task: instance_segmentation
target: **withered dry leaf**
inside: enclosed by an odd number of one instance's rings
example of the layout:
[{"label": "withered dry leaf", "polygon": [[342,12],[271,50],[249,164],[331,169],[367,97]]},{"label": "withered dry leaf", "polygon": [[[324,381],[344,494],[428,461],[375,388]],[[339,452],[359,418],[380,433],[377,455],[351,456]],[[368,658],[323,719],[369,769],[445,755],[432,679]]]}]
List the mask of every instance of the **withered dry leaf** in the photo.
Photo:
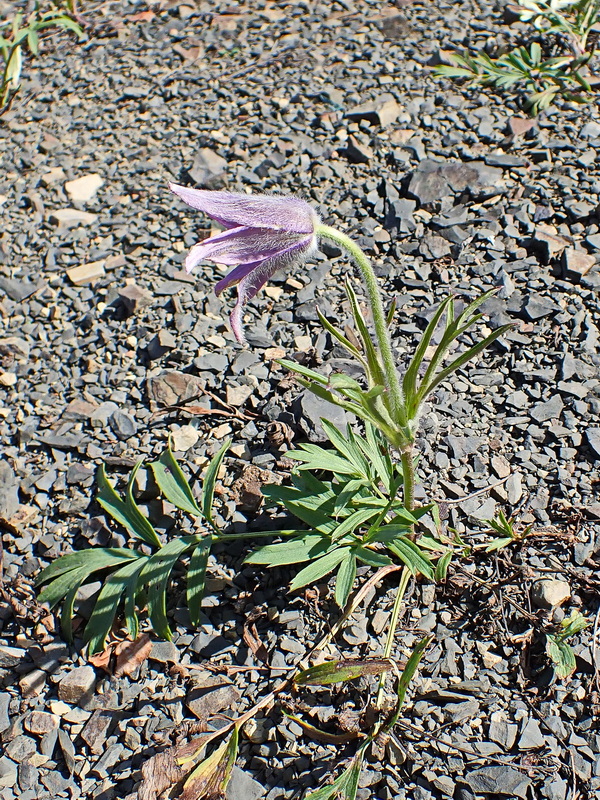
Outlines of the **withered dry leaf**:
[{"label": "withered dry leaf", "polygon": [[[165,800],[169,797],[179,797],[184,781],[188,778],[201,751],[211,741],[222,734],[219,730],[195,738],[186,743],[170,747],[166,750],[156,754],[142,765],[142,781],[137,790],[136,800]],[[181,759],[185,760],[183,764],[178,763]]]},{"label": "withered dry leaf", "polygon": [[137,800],[160,800],[164,792],[182,784],[190,768],[181,766],[176,762],[179,755],[179,748],[171,747],[166,750],[156,754],[142,765],[142,781],[138,789]]},{"label": "withered dry leaf", "polygon": [[258,609],[253,609],[244,621],[243,634],[243,639],[255,657],[264,664],[268,664],[268,652],[266,647],[259,637],[255,622],[264,614]]},{"label": "withered dry leaf", "polygon": [[126,640],[118,643],[115,648],[114,652],[116,657],[116,666],[114,672],[115,677],[130,676],[140,665],[146,661],[152,648],[152,643],[148,634],[144,633],[134,641]]}]

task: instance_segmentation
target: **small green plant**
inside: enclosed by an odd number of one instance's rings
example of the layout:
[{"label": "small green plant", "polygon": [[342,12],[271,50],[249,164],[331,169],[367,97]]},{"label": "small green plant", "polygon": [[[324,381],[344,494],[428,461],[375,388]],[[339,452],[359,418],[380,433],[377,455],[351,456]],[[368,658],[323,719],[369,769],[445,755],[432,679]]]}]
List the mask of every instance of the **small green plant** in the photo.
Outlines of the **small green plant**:
[{"label": "small green plant", "polygon": [[20,87],[24,49],[26,47],[33,56],[39,55],[40,34],[50,28],[60,28],[74,32],[80,40],[83,36],[83,30],[80,24],[73,18],[74,12],[72,5],[52,4],[52,7],[44,11],[40,3],[36,3],[34,10],[28,15],[25,21],[23,13],[17,13],[13,19],[0,22],[0,27],[4,32],[0,37],[0,53],[4,65],[0,82],[0,111],[8,106]]},{"label": "small green plant", "polygon": [[549,58],[544,58],[539,44],[534,42],[529,47],[521,46],[506,54],[494,59],[483,53],[474,56],[455,53],[448,56],[453,65],[439,65],[435,73],[438,77],[457,78],[466,78],[473,84],[494,85],[500,88],[508,88],[518,85],[522,85],[526,94],[524,108],[534,116],[548,107],[560,96],[567,100],[579,103],[589,102],[590,85],[582,71],[591,58],[591,53],[585,53],[575,57],[568,55]]},{"label": "small green plant", "polygon": [[485,547],[485,552],[491,552],[507,546],[515,542],[521,541],[528,536],[534,525],[530,524],[521,529],[519,528],[515,517],[507,518],[501,509],[495,518],[484,520],[492,531],[496,533],[497,537],[487,544],[481,546]]},{"label": "small green plant", "polygon": [[[559,97],[575,103],[590,102],[592,90],[589,80],[589,63],[594,54],[594,48],[589,43],[592,30],[599,20],[600,0],[548,0],[523,0],[516,8],[521,20],[533,24],[536,37],[543,36],[542,42],[534,41],[527,46],[520,46],[494,59],[487,54],[451,53],[448,57],[451,63],[435,67],[435,76],[457,79],[465,78],[474,85],[493,85],[503,89],[519,86],[525,92],[524,108],[534,115],[547,108]],[[559,52],[550,54],[550,50],[556,50],[556,43],[548,39],[551,34],[558,42]]]},{"label": "small green plant", "polygon": [[78,591],[84,583],[100,579],[103,584],[83,633],[90,655],[102,650],[122,602],[128,634],[135,640],[138,634],[138,611],[146,606],[153,629],[160,636],[170,640],[171,634],[166,614],[166,594],[171,574],[178,560],[189,554],[187,577],[187,602],[192,623],[198,625],[208,557],[213,544],[225,537],[215,526],[212,507],[217,473],[230,443],[226,441],[206,469],[200,503],[196,501],[191,488],[169,447],[158,460],[150,464],[155,480],[165,499],[182,511],[202,520],[205,528],[201,533],[177,537],[163,542],[148,518],[140,510],[134,498],[133,489],[137,473],[143,462],[139,461],[130,474],[124,497],[120,497],[106,476],[103,464],[98,471],[98,502],[138,543],[138,547],[118,548],[92,548],[64,555],[42,570],[36,581],[38,586],[45,585],[39,596],[39,601],[48,603],[52,608],[62,601],[61,628],[66,640],[73,640],[72,617]]},{"label": "small green plant", "polygon": [[552,634],[546,634],[546,653],[552,662],[555,674],[558,678],[567,679],[576,671],[576,662],[575,655],[568,639],[582,631],[589,625],[589,621],[578,611],[574,610],[569,617],[561,622],[559,632]]}]

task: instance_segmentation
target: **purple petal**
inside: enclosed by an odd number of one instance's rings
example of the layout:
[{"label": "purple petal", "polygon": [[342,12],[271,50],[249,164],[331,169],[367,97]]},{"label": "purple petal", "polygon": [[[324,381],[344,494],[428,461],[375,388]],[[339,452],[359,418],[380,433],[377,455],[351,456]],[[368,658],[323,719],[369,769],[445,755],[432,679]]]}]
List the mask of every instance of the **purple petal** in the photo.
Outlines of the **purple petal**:
[{"label": "purple petal", "polygon": [[240,282],[243,278],[253,270],[260,265],[261,261],[239,265],[225,275],[223,278],[218,281],[215,287],[215,294],[218,296],[226,289]]},{"label": "purple petal", "polygon": [[[292,263],[297,263],[303,260],[313,249],[313,237],[307,237],[302,241],[294,244],[271,258],[258,263],[255,267],[242,276],[240,271],[240,277],[238,285],[238,298],[235,306],[230,316],[232,330],[236,338],[240,343],[245,344],[245,338],[243,332],[243,307],[249,300],[253,298],[262,287],[276,272]],[[235,270],[222,280],[230,278],[238,270]],[[234,284],[231,280],[229,285]]]},{"label": "purple petal", "polygon": [[240,226],[258,228],[267,228],[301,234],[313,234],[318,218],[316,212],[309,204],[299,198],[284,196],[258,195],[249,195],[219,191],[196,190],[171,183],[168,187],[188,205],[202,211],[211,217],[219,221],[227,227]]},{"label": "purple petal", "polygon": [[243,227],[238,227],[214,235],[194,246],[188,255],[185,264],[186,271],[190,272],[203,260],[209,260],[228,265],[235,265],[261,261],[272,257],[291,246],[306,239],[306,235],[302,236],[294,233],[280,232],[269,229],[262,229]]}]

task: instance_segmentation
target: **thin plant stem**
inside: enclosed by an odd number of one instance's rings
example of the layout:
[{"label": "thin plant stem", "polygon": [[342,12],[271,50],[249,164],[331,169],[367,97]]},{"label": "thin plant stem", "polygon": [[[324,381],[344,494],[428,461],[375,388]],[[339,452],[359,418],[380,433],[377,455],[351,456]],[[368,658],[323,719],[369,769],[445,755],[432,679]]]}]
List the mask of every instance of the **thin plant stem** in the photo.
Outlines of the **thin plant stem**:
[{"label": "thin plant stem", "polygon": [[[407,586],[412,572],[405,566],[402,571],[390,622],[387,633],[383,657],[389,659],[391,656],[400,613]],[[376,708],[380,709],[382,705],[386,672],[380,676],[376,702]]]},{"label": "thin plant stem", "polygon": [[382,359],[393,412],[394,420],[399,423],[402,427],[406,427],[406,414],[404,406],[404,398],[392,349],[390,336],[378,281],[369,259],[362,249],[346,235],[336,229],[319,224],[316,231],[317,236],[329,239],[335,242],[345,249],[359,268],[364,279],[371,308],[379,351]]},{"label": "thin plant stem", "polygon": [[403,473],[403,499],[404,507],[409,511],[413,511],[414,507],[415,477],[413,448],[412,444],[404,449],[401,454],[401,461]]}]

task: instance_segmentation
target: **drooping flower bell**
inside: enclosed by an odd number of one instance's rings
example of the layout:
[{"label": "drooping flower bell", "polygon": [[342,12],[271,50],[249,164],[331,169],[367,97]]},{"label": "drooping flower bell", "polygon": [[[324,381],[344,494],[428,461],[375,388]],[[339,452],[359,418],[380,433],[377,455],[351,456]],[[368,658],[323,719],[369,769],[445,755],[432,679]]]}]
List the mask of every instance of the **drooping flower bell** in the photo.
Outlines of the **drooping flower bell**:
[{"label": "drooping flower bell", "polygon": [[202,261],[207,260],[234,267],[216,284],[215,291],[217,295],[227,288],[238,285],[238,300],[230,316],[232,331],[239,342],[244,344],[243,323],[243,307],[278,270],[302,262],[316,250],[319,219],[314,209],[300,198],[265,195],[250,195],[218,191],[196,190],[170,183],[170,189],[188,205],[203,212],[227,229],[193,246],[185,261],[185,270],[191,273]]}]

